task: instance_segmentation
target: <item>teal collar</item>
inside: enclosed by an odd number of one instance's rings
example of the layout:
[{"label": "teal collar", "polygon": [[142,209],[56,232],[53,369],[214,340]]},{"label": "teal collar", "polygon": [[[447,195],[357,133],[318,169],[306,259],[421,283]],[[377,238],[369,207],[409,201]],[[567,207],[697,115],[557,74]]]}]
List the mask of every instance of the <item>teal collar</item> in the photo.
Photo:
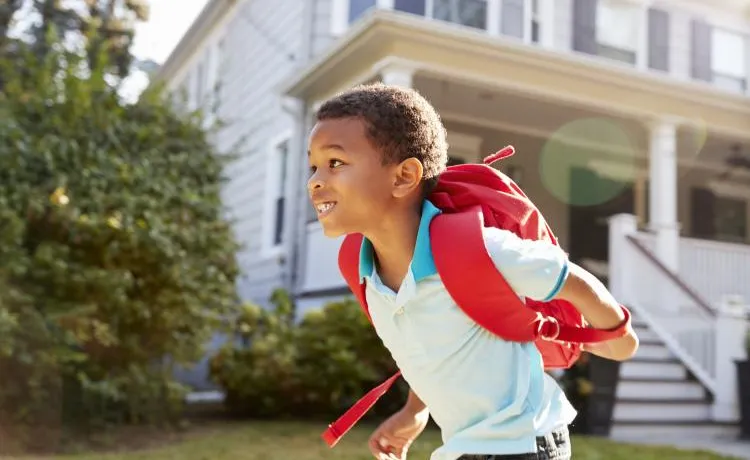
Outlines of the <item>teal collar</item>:
[{"label": "teal collar", "polygon": [[[431,250],[429,228],[431,222],[434,217],[438,215],[441,211],[429,201],[425,200],[422,207],[422,212],[416,242],[414,253],[410,268],[416,281],[429,276],[436,275],[437,271]],[[359,270],[360,282],[364,281],[365,277],[373,275],[375,270],[372,244],[367,238],[363,238],[360,251]]]}]

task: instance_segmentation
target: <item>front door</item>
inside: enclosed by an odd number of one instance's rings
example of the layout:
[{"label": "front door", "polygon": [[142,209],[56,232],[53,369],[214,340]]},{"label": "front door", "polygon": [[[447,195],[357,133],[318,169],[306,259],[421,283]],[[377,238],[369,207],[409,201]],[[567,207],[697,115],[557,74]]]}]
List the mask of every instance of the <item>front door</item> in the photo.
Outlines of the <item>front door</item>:
[{"label": "front door", "polygon": [[605,282],[608,277],[608,217],[621,213],[634,213],[635,197],[633,182],[612,179],[599,174],[595,171],[583,168],[571,168],[569,219],[569,252],[571,260],[587,269]]}]

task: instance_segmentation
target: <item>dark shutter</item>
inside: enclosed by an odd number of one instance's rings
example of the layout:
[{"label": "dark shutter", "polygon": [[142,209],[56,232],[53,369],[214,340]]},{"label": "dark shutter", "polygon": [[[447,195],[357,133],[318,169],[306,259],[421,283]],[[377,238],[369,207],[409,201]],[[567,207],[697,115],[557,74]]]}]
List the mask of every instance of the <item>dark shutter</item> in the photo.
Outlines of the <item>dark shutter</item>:
[{"label": "dark shutter", "polygon": [[700,20],[694,20],[692,23],[691,57],[692,77],[699,80],[708,81],[712,81],[711,53],[712,39],[712,30],[710,25]]},{"label": "dark shutter", "polygon": [[716,233],[714,213],[715,209],[715,199],[714,195],[710,190],[703,188],[691,188],[690,214],[691,226],[691,235],[698,238],[712,239]]},{"label": "dark shutter", "polygon": [[426,0],[394,0],[394,10],[401,11],[421,16],[425,16],[426,10]]},{"label": "dark shutter", "polygon": [[511,36],[519,38],[523,38],[524,30],[524,0],[503,0],[501,6],[501,33],[504,35]]},{"label": "dark shutter", "polygon": [[285,201],[284,197],[277,197],[275,205],[275,217],[274,237],[273,241],[274,245],[282,244],[283,240],[284,224]]},{"label": "dark shutter", "polygon": [[596,34],[597,0],[573,0],[573,50],[595,55],[598,51]]},{"label": "dark shutter", "polygon": [[669,71],[670,45],[670,18],[668,12],[658,9],[652,8],[648,10],[648,31],[649,51],[648,62],[651,69],[663,71]]}]

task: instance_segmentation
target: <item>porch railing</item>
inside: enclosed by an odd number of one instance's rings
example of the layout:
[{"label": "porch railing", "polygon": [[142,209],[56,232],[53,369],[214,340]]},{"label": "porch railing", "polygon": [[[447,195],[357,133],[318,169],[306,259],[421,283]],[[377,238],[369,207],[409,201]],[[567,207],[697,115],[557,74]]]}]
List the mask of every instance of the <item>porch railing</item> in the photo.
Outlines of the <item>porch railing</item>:
[{"label": "porch railing", "polygon": [[610,222],[610,289],[619,300],[632,308],[635,316],[645,323],[714,397],[715,418],[728,421],[736,420],[737,393],[735,387],[734,360],[744,357],[744,335],[747,329],[747,312],[742,295],[747,286],[738,275],[750,271],[750,250],[740,245],[729,250],[728,245],[681,238],[679,272],[675,273],[664,265],[654,254],[656,240],[653,234],[637,231],[636,217],[629,215],[617,215]]}]

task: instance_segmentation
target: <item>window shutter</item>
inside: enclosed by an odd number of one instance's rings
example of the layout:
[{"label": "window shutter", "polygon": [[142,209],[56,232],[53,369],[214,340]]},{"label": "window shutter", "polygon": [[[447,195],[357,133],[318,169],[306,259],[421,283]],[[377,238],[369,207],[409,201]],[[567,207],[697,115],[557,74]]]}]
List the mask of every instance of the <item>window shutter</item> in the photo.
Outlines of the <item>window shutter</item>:
[{"label": "window shutter", "polygon": [[573,0],[573,50],[596,55],[598,50],[596,35],[596,20],[597,0]]},{"label": "window shutter", "polygon": [[504,35],[511,36],[522,39],[524,35],[524,0],[503,0],[501,6],[501,33]]},{"label": "window shutter", "polygon": [[706,81],[712,81],[711,51],[712,47],[712,31],[710,25],[700,20],[694,20],[692,23],[692,39],[691,43],[692,47],[692,76],[696,79]]},{"label": "window shutter", "polygon": [[669,72],[670,47],[670,18],[667,12],[659,9],[651,8],[648,13],[649,66],[651,69]]}]

